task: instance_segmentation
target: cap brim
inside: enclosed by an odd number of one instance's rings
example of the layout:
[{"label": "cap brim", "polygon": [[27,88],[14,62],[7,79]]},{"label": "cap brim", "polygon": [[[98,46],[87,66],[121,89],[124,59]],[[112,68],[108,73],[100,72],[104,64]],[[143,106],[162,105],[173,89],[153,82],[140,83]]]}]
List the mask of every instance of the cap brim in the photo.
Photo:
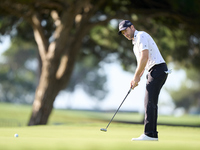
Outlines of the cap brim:
[{"label": "cap brim", "polygon": [[118,35],[121,35],[121,31],[118,31]]},{"label": "cap brim", "polygon": [[121,31],[128,29],[126,28],[128,27],[124,27],[122,28],[118,31],[118,35],[121,35]]}]

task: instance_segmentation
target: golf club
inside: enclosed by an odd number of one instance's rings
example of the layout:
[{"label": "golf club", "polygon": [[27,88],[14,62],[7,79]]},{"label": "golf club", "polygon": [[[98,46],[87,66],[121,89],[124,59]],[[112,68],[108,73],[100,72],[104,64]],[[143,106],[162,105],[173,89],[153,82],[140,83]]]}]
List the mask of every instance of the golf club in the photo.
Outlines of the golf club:
[{"label": "golf club", "polygon": [[101,128],[100,131],[107,132],[107,129],[115,116],[118,111],[122,105],[129,94],[131,92],[132,88],[133,87],[131,87],[128,92],[124,99],[123,100],[120,105],[111,119],[106,128]]}]

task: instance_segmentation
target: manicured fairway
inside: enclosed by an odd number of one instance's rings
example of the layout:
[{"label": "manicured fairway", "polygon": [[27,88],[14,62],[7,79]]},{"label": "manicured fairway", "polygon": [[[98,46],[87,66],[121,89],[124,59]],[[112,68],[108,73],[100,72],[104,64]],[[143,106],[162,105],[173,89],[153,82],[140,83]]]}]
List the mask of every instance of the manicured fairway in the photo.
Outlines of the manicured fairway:
[{"label": "manicured fairway", "polygon": [[[137,150],[143,149],[152,150],[190,150],[200,150],[200,128],[178,127],[158,126],[159,134],[159,141],[147,142],[132,142],[130,138],[137,137],[142,133],[143,129],[143,125],[134,125],[120,124],[114,123],[109,127],[107,132],[101,132],[100,128],[104,127],[108,124],[104,123],[76,123],[60,126],[43,126],[21,127],[4,127],[0,128],[0,149],[3,150],[77,150],[132,150],[130,149]],[[13,137],[15,133],[19,134],[18,138]]]}]

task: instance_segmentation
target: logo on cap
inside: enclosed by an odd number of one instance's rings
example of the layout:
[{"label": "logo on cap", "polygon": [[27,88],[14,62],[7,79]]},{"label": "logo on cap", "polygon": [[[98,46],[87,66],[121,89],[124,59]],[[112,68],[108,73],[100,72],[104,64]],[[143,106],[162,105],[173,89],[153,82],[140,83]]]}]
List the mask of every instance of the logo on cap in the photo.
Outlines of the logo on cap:
[{"label": "logo on cap", "polygon": [[129,22],[128,21],[127,25],[131,25],[133,23]]}]

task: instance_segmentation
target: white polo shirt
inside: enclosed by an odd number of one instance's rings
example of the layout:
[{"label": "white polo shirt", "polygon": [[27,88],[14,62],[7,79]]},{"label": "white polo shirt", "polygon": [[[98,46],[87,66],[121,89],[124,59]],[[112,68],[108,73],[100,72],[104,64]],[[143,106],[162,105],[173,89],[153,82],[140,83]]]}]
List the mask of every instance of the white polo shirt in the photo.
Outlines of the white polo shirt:
[{"label": "white polo shirt", "polygon": [[143,31],[139,31],[135,30],[134,36],[134,40],[132,40],[133,46],[134,44],[133,51],[136,57],[137,61],[138,62],[141,56],[141,52],[146,49],[149,51],[149,58],[146,65],[145,69],[148,70],[154,66],[154,65],[162,63],[165,63],[165,61],[162,56],[156,44],[151,36],[147,33]]}]

